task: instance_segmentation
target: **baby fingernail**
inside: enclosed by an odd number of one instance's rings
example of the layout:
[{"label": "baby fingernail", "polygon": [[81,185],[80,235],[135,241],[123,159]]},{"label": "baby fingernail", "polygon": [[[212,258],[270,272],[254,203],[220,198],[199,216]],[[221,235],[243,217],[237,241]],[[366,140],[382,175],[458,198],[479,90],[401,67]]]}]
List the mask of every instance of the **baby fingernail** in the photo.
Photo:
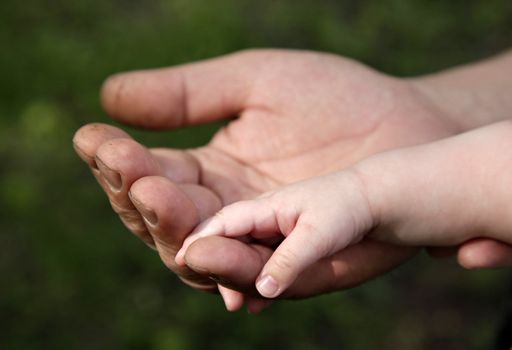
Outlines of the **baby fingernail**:
[{"label": "baby fingernail", "polygon": [[96,163],[101,173],[111,188],[115,191],[119,191],[122,187],[122,180],[121,176],[118,172],[113,170],[107,166],[98,158],[96,158]]},{"label": "baby fingernail", "polygon": [[278,291],[279,287],[277,283],[273,277],[269,275],[264,275],[266,276],[263,276],[257,281],[256,286],[257,289],[260,294],[265,297],[270,298],[277,296]]}]

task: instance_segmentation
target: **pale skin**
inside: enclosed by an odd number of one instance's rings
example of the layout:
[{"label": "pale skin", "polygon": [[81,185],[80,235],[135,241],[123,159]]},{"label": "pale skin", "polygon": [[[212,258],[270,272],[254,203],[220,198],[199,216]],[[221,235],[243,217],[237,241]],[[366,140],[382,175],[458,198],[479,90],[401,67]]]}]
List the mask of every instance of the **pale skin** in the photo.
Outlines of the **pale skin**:
[{"label": "pale skin", "polygon": [[512,244],[512,186],[512,153],[506,150],[512,149],[512,122],[506,121],[429,144],[391,151],[371,157],[342,171],[296,183],[265,194],[255,199],[233,203],[200,225],[185,241],[176,258],[177,264],[186,265],[186,251],[197,239],[217,235],[233,238],[249,237],[253,239],[284,238],[263,268],[256,282],[256,286],[261,296],[275,298],[288,288],[302,272],[315,263],[361,241],[368,236],[391,243],[418,246],[454,246],[475,238],[485,237]]},{"label": "pale skin", "polygon": [[[468,80],[460,77],[484,70],[489,75],[503,65],[503,58],[439,75],[409,80],[398,79],[378,73],[356,62],[332,55],[306,52],[255,49],[211,60],[170,68],[119,74],[107,80],[102,91],[102,101],[107,112],[117,120],[136,126],[155,129],[167,129],[241,116],[219,131],[207,146],[191,150],[147,149],[118,128],[101,124],[86,125],[77,132],[74,139],[75,148],[82,159],[87,162],[126,226],[147,244],[156,248],[163,262],[187,283],[199,289],[217,290],[217,284],[207,274],[236,290],[251,292],[255,277],[274,250],[263,245],[247,244],[221,237],[214,237],[197,242],[187,255],[190,265],[185,267],[176,266],[174,257],[184,240],[197,224],[230,203],[253,198],[287,184],[345,168],[375,153],[443,138],[472,127],[502,119],[508,106],[495,103],[493,112],[475,107],[490,90],[485,86],[465,94],[454,82]],[[302,274],[283,296],[304,297],[357,285],[388,271],[411,257],[416,250],[366,239],[360,243],[321,261]],[[512,264],[511,247],[488,240],[467,242],[458,249],[458,260],[465,267],[492,267]],[[229,310],[239,309],[244,301],[243,294],[219,287]],[[251,311],[258,311],[266,302],[245,296]],[[462,97],[447,99],[456,90]],[[468,103],[476,104],[463,113]]]}]

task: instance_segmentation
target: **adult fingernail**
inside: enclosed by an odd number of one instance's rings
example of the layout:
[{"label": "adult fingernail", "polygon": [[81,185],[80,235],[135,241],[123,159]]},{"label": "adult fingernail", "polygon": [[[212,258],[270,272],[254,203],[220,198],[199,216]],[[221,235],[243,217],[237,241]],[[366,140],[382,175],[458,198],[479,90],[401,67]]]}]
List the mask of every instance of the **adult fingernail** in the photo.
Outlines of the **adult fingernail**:
[{"label": "adult fingernail", "polygon": [[263,276],[257,281],[256,286],[257,289],[260,294],[265,297],[270,298],[277,296],[279,288],[278,284],[273,277],[269,275],[264,275],[266,276]]},{"label": "adult fingernail", "polygon": [[97,157],[96,158],[96,163],[101,173],[110,187],[115,191],[117,191],[121,190],[122,186],[122,178],[119,172],[113,170],[107,166],[105,164],[102,160]]},{"label": "adult fingernail", "polygon": [[139,211],[143,217],[145,221],[151,225],[152,226],[157,226],[158,224],[158,218],[155,212],[149,209],[145,208],[143,209],[139,209]]},{"label": "adult fingernail", "polygon": [[131,192],[129,192],[128,195],[130,199],[143,218],[146,222],[153,226],[157,226],[158,224],[158,217],[155,212],[154,210],[148,208],[133,196]]},{"label": "adult fingernail", "polygon": [[93,169],[96,170],[98,169],[95,159],[86,154],[75,142],[73,142],[73,146],[75,150],[75,151],[79,156],[82,159]]}]

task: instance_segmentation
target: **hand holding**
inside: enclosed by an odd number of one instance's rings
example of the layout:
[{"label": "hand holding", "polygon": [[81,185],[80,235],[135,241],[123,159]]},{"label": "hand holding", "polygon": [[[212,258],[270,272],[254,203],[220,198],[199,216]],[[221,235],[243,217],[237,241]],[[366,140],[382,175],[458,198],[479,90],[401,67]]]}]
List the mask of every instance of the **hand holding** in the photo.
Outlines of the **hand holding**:
[{"label": "hand holding", "polygon": [[[88,163],[125,225],[145,242],[157,249],[164,263],[187,283],[201,289],[215,290],[215,283],[203,274],[212,273],[224,281],[231,280],[231,286],[243,290],[249,288],[244,276],[251,277],[252,267],[261,266],[272,250],[262,246],[249,246],[222,238],[209,239],[209,245],[196,243],[192,269],[175,266],[174,257],[185,238],[200,221],[232,202],[256,197],[262,193],[289,183],[341,169],[376,152],[442,138],[457,131],[457,126],[413,84],[378,73],[356,62],[338,56],[317,53],[271,50],[257,50],[238,53],[206,61],[170,68],[121,74],[108,79],[102,91],[102,100],[107,112],[117,120],[135,126],[154,129],[168,129],[240,116],[219,131],[207,146],[191,150],[148,149],[133,140],[120,129],[98,124],[87,125],[78,131],[74,139],[75,148],[82,159]],[[389,270],[412,255],[412,250],[371,241],[365,241],[311,269],[314,283],[298,284],[296,289],[291,288],[290,296],[304,296],[355,285]],[[238,293],[226,298],[231,309],[239,308],[242,301]],[[245,265],[229,265],[244,255],[252,257]]]}]

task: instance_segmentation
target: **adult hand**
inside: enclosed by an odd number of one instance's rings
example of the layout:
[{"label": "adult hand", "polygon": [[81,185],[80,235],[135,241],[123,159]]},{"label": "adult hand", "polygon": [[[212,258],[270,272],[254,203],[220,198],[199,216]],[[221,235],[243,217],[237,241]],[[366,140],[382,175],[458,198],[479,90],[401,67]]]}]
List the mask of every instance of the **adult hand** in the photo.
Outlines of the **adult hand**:
[{"label": "adult hand", "polygon": [[[128,228],[148,244],[157,249],[164,263],[187,283],[200,289],[215,290],[215,283],[203,274],[215,275],[214,279],[234,288],[244,290],[252,286],[251,275],[270,254],[271,250],[261,245],[248,245],[215,237],[206,242],[197,241],[186,256],[192,269],[176,267],[173,257],[186,236],[199,221],[213,214],[223,206],[237,200],[250,198],[282,185],[343,168],[369,155],[388,149],[431,141],[458,132],[458,126],[435,104],[407,81],[385,76],[351,60],[327,54],[272,50],[242,52],[211,60],[170,68],[121,74],[111,78],[105,83],[102,93],[102,101],[107,112],[119,121],[144,128],[163,129],[210,122],[234,116],[240,116],[219,131],[207,146],[192,150],[146,149],[117,128],[95,124],[85,126],[76,133],[74,140],[76,151],[90,166],[109,197],[113,207]],[[368,240],[320,263],[305,274],[290,290],[288,297],[301,297],[353,286],[388,271],[413,255],[413,250],[375,242]],[[242,302],[240,295],[221,288],[229,309],[238,309]]]}]

